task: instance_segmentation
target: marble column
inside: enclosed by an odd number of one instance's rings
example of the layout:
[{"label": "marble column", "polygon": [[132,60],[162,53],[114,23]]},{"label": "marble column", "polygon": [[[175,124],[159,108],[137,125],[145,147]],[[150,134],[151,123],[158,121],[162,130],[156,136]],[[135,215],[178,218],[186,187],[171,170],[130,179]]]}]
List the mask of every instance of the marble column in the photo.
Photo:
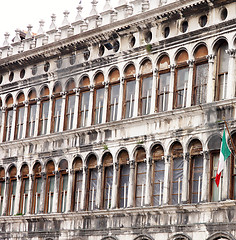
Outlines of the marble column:
[{"label": "marble column", "polygon": [[235,79],[235,75],[236,73],[235,71],[236,67],[235,66],[235,57],[236,49],[230,49],[225,51],[229,54],[229,58],[228,73],[227,88],[226,95],[227,99],[231,99],[235,97],[236,77]]},{"label": "marble column", "polygon": [[171,157],[169,156],[165,156],[167,157],[163,157],[165,162],[165,170],[164,177],[163,194],[163,205],[167,205],[169,202],[169,195],[170,181],[169,177],[170,179],[170,165]]},{"label": "marble column", "polygon": [[75,95],[75,99],[74,114],[73,125],[72,129],[76,129],[78,127],[78,123],[79,109],[79,104],[80,90],[78,89],[74,89]]},{"label": "marble column", "polygon": [[102,123],[105,123],[107,119],[107,112],[108,98],[108,94],[109,82],[105,82],[103,83],[104,85],[104,93],[103,106],[102,119]]},{"label": "marble column", "polygon": [[209,173],[210,175],[209,170],[209,153],[208,151],[204,151],[203,154],[203,166],[202,183],[202,190],[201,201],[204,202],[208,201],[209,197],[208,195],[209,191],[209,176],[210,178]]},{"label": "marble column", "polygon": [[3,106],[1,110],[2,112],[1,126],[0,137],[0,142],[3,142],[4,133],[5,127],[6,121],[5,123],[6,115],[6,108],[4,107]]},{"label": "marble column", "polygon": [[87,193],[86,189],[88,188],[86,188],[87,184],[87,177],[88,169],[87,167],[83,167],[83,172],[82,187],[81,197],[80,200],[81,198],[80,206],[81,210],[85,210],[86,208],[86,197]]},{"label": "marble column", "polygon": [[96,191],[97,189],[96,194],[95,207],[96,209],[100,209],[101,207],[102,190],[102,174],[103,166],[101,165],[99,165],[97,171],[98,171],[97,176],[97,187]]},{"label": "marble column", "polygon": [[192,102],[192,95],[193,79],[193,72],[194,60],[190,60],[188,61],[189,67],[189,72],[188,77],[187,90],[186,97],[187,95],[186,103],[186,107],[190,107]]},{"label": "marble column", "polygon": [[42,172],[41,171],[42,182],[40,196],[39,212],[39,213],[43,214],[41,213],[44,213],[44,207],[45,197],[47,197],[46,194],[46,173]]},{"label": "marble column", "polygon": [[13,106],[13,114],[12,121],[11,132],[10,141],[13,141],[14,139],[15,130],[16,124],[16,116],[17,106],[15,103]]},{"label": "marble column", "polygon": [[64,121],[65,117],[66,101],[66,92],[61,93],[62,95],[62,99],[61,112],[61,116],[59,128],[59,132],[62,132],[64,129]]},{"label": "marble column", "polygon": [[152,191],[151,187],[151,183],[152,175],[151,177],[152,163],[152,159],[153,158],[149,157],[146,162],[147,164],[146,181],[145,196],[145,200],[144,202],[146,206],[150,206],[151,204],[151,200],[152,196],[151,195]]},{"label": "marble column", "polygon": [[124,78],[122,78],[124,77],[120,78],[120,82],[119,97],[117,117],[117,120],[121,120],[122,118],[123,103],[123,99],[124,85]]},{"label": "marble column", "polygon": [[33,201],[33,196],[34,198],[33,193],[33,183],[34,175],[30,174],[29,179],[29,186],[28,195],[28,199],[26,209],[26,214],[30,214],[31,212],[32,205]]},{"label": "marble column", "polygon": [[59,190],[59,185],[60,175],[59,171],[55,171],[55,175],[54,190],[53,199],[52,208],[52,212],[55,213],[58,211],[58,207],[59,193],[60,195]]},{"label": "marble column", "polygon": [[40,111],[40,106],[41,100],[39,97],[37,100],[36,112],[35,121],[35,127],[33,136],[36,137],[39,133],[38,134],[39,125]]},{"label": "marble column", "polygon": [[64,212],[69,212],[71,211],[72,195],[73,178],[74,174],[74,170],[70,169],[72,170],[68,170],[68,183],[67,198],[66,207],[66,211]]},{"label": "marble column", "polygon": [[9,177],[6,177],[5,179],[5,183],[4,196],[2,210],[2,215],[5,216],[7,215],[7,210],[9,195],[8,197],[9,193],[9,185],[10,181]]},{"label": "marble column", "polygon": [[25,138],[26,136],[27,124],[28,112],[29,106],[29,102],[28,101],[24,101],[25,108],[24,113],[23,123],[23,127],[22,138]]},{"label": "marble column", "polygon": [[190,157],[189,153],[185,153],[184,155],[183,162],[184,160],[183,165],[183,171],[182,188],[182,203],[187,203],[188,199],[188,177],[189,165]]},{"label": "marble column", "polygon": [[177,67],[173,64],[174,65],[170,65],[170,77],[169,92],[168,107],[168,111],[171,111],[173,108],[174,94],[174,90],[175,74],[175,67]]},{"label": "marble column", "polygon": [[14,215],[16,214],[19,213],[20,200],[21,196],[21,191],[22,179],[20,175],[18,175],[17,180],[16,192],[15,197],[15,203],[13,216]]},{"label": "marble column", "polygon": [[112,209],[117,208],[117,204],[118,190],[118,175],[119,165],[117,162],[113,164],[113,177],[112,190],[111,203],[111,207]]},{"label": "marble column", "polygon": [[150,113],[151,114],[155,113],[156,109],[156,91],[157,87],[158,75],[158,71],[159,70],[155,69],[153,76],[152,92],[151,100],[151,104]]},{"label": "marble column", "polygon": [[50,134],[51,130],[52,115],[52,111],[53,101],[54,96],[52,94],[49,99],[49,107],[48,118],[47,129],[46,134]]},{"label": "marble column", "polygon": [[211,55],[208,55],[208,59],[209,67],[208,76],[207,93],[207,103],[210,103],[214,101],[215,89],[215,82],[216,80],[214,74],[214,63],[215,57],[212,53]]},{"label": "marble column", "polygon": [[135,117],[139,115],[139,96],[140,80],[140,76],[139,74],[136,78],[135,90],[134,103],[133,117]]},{"label": "marble column", "polygon": [[93,109],[93,105],[94,91],[94,85],[90,85],[90,92],[89,101],[89,105],[88,120],[88,126],[91,126],[92,124]]},{"label": "marble column", "polygon": [[130,174],[129,178],[128,193],[128,200],[127,207],[133,207],[134,205],[134,201],[135,185],[135,160],[131,160],[129,161],[130,167]]}]

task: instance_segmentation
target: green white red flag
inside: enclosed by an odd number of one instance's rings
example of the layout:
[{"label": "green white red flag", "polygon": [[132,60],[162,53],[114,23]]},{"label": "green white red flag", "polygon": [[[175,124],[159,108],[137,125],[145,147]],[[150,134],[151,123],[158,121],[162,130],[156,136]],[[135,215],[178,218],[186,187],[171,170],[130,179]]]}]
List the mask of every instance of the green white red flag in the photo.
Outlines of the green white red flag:
[{"label": "green white red flag", "polygon": [[230,156],[231,152],[228,146],[225,135],[225,129],[224,129],[221,145],[220,155],[218,165],[217,173],[215,179],[216,184],[218,188],[220,182],[221,176],[221,174],[223,170],[225,167],[226,159]]}]

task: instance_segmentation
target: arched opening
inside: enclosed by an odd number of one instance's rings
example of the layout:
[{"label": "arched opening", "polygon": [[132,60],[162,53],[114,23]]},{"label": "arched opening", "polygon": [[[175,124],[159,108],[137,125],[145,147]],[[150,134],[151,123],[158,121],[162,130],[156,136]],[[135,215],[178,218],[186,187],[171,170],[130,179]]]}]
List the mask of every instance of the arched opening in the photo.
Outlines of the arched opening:
[{"label": "arched opening", "polygon": [[29,199],[29,168],[27,164],[24,164],[21,169],[21,183],[20,200],[19,213],[26,214],[28,210],[27,208]]},{"label": "arched opening", "polygon": [[16,195],[17,179],[17,170],[15,166],[13,165],[12,165],[9,170],[9,190],[8,194],[7,211],[7,215],[14,215],[16,213],[15,208]]},{"label": "arched opening", "polygon": [[12,95],[8,95],[8,97],[6,99],[6,114],[5,112],[6,116],[4,133],[4,141],[9,141],[13,139],[12,137],[13,135],[12,131],[13,117],[13,99]]},{"label": "arched opening", "polygon": [[24,117],[25,113],[25,108],[24,104],[25,98],[24,94],[22,92],[18,95],[17,99],[17,103],[16,120],[16,124],[15,139],[22,139],[24,137],[23,134]]},{"label": "arched opening", "polygon": [[40,209],[40,200],[42,184],[42,180],[41,173],[42,167],[40,163],[38,162],[36,162],[33,168],[33,187],[32,200],[31,213],[35,214],[39,213]]},{"label": "arched opening", "polygon": [[45,203],[44,212],[47,213],[51,213],[53,209],[53,203],[54,193],[55,175],[55,166],[53,161],[51,160],[47,163],[46,168],[46,180]]},{"label": "arched opening", "polygon": [[28,97],[29,103],[28,110],[27,123],[26,136],[28,137],[32,137],[37,133],[35,133],[36,115],[37,104],[36,97],[37,97],[36,90],[34,88],[29,92]]}]

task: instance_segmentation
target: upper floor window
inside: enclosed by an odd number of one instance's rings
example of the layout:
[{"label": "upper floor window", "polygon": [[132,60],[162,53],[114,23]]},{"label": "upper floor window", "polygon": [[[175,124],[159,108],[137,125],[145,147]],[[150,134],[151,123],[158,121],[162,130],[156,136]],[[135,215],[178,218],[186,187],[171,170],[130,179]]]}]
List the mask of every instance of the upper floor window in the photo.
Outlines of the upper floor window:
[{"label": "upper floor window", "polygon": [[90,83],[90,79],[86,76],[84,76],[80,81],[79,87],[80,89],[80,95],[79,112],[79,119],[78,117],[79,124],[78,122],[79,127],[83,127],[88,126],[88,120],[89,106],[90,92],[89,87]]},{"label": "upper floor window", "polygon": [[29,171],[28,164],[27,166],[26,164],[22,166],[21,173],[21,186],[20,197],[20,201],[19,212],[23,214],[26,214],[27,210],[27,204],[29,200],[28,198],[29,192]]},{"label": "upper floor window", "polygon": [[125,79],[124,84],[123,104],[123,110],[122,114],[123,118],[129,118],[133,117],[134,112],[134,108],[135,90],[136,80],[135,76],[136,72],[135,66],[133,64],[129,64],[125,69],[124,74]]},{"label": "upper floor window", "polygon": [[187,62],[188,58],[188,54],[185,50],[181,50],[177,55],[175,59],[176,63],[175,79],[174,88],[174,108],[181,108],[186,106],[187,93],[188,81],[189,70]]},{"label": "upper floor window", "polygon": [[53,203],[54,193],[55,175],[55,166],[53,162],[53,161],[50,160],[47,164],[46,167],[46,184],[45,199],[44,212],[47,213],[51,213],[53,209]]},{"label": "upper floor window", "polygon": [[15,207],[16,195],[17,177],[17,170],[15,166],[12,166],[9,170],[9,175],[10,179],[9,184],[8,196],[7,207],[7,215],[14,215],[15,213]]},{"label": "upper floor window", "polygon": [[28,96],[29,104],[28,109],[27,126],[27,137],[33,137],[35,133],[36,115],[37,106],[36,97],[36,90],[34,89],[32,89],[29,94]]},{"label": "upper floor window", "polygon": [[119,80],[120,76],[119,70],[117,69],[113,69],[109,74],[109,83],[108,100],[108,106],[107,117],[107,121],[115,121],[117,120],[118,108],[119,98],[120,84]]},{"label": "upper floor window", "polygon": [[60,164],[59,165],[59,173],[60,177],[59,182],[59,188],[58,205],[58,212],[64,212],[66,211],[66,207],[68,196],[67,198],[68,192],[67,193],[68,185],[68,162],[65,160],[61,160]]},{"label": "upper floor window", "polygon": [[5,198],[4,194],[5,190],[5,172],[4,168],[0,168],[0,215],[3,215],[3,202]]},{"label": "upper floor window", "polygon": [[16,120],[16,124],[15,139],[22,139],[24,137],[23,134],[24,117],[25,109],[24,103],[25,97],[23,93],[20,93],[17,98],[17,105]]},{"label": "upper floor window", "polygon": [[11,140],[12,130],[13,113],[13,99],[12,95],[9,95],[6,100],[6,113],[5,122],[4,139],[5,141],[9,141]]},{"label": "upper floor window", "polygon": [[33,187],[32,198],[31,213],[35,214],[39,213],[40,201],[41,193],[42,183],[41,170],[42,168],[40,163],[38,162],[34,165],[33,170]]},{"label": "upper floor window", "polygon": [[67,94],[66,99],[66,105],[65,116],[64,129],[68,130],[73,128],[74,122],[75,103],[75,91],[74,93],[75,85],[75,81],[72,79],[71,79],[67,82],[66,89]]},{"label": "upper floor window", "polygon": [[139,99],[139,114],[141,115],[145,115],[150,113],[151,107],[152,86],[153,82],[152,65],[152,64],[150,60],[145,60],[147,61],[144,61],[141,67],[141,73]]},{"label": "upper floor window", "polygon": [[209,71],[207,58],[208,52],[207,48],[203,45],[201,45],[195,50],[194,55],[195,62],[194,66],[194,70],[193,89],[192,100],[192,104],[195,105],[206,103],[207,86],[208,78],[208,71]]},{"label": "upper floor window", "polygon": [[157,95],[157,111],[160,112],[168,110],[169,89],[170,81],[170,61],[168,56],[167,55],[163,55],[159,60],[157,64],[158,72],[158,76]]}]

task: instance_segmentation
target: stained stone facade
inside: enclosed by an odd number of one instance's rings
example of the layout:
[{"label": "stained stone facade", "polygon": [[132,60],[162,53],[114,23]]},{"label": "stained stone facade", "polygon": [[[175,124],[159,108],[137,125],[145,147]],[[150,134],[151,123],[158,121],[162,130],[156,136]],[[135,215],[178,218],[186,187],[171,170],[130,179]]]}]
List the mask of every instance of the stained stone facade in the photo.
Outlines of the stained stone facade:
[{"label": "stained stone facade", "polygon": [[118,1],[114,9],[107,0],[102,13],[96,11],[97,1],[93,0],[90,14],[85,20],[81,16],[82,6],[78,6],[78,13],[75,21],[69,23],[69,12],[64,11],[64,20],[60,27],[56,27],[56,15],[52,16],[51,28],[46,31],[42,20],[36,35],[32,33],[32,26],[28,26],[27,34],[17,30],[12,43],[7,32],[1,49],[0,66],[0,221],[0,239],[24,239],[139,240],[143,239],[154,240],[236,240],[236,167],[232,142],[228,139],[229,145],[233,153],[227,161],[218,189],[214,181],[219,157],[221,138],[226,120],[234,143],[236,143],[236,77],[236,62],[235,58],[236,40],[236,4],[234,0],[146,0]]}]

